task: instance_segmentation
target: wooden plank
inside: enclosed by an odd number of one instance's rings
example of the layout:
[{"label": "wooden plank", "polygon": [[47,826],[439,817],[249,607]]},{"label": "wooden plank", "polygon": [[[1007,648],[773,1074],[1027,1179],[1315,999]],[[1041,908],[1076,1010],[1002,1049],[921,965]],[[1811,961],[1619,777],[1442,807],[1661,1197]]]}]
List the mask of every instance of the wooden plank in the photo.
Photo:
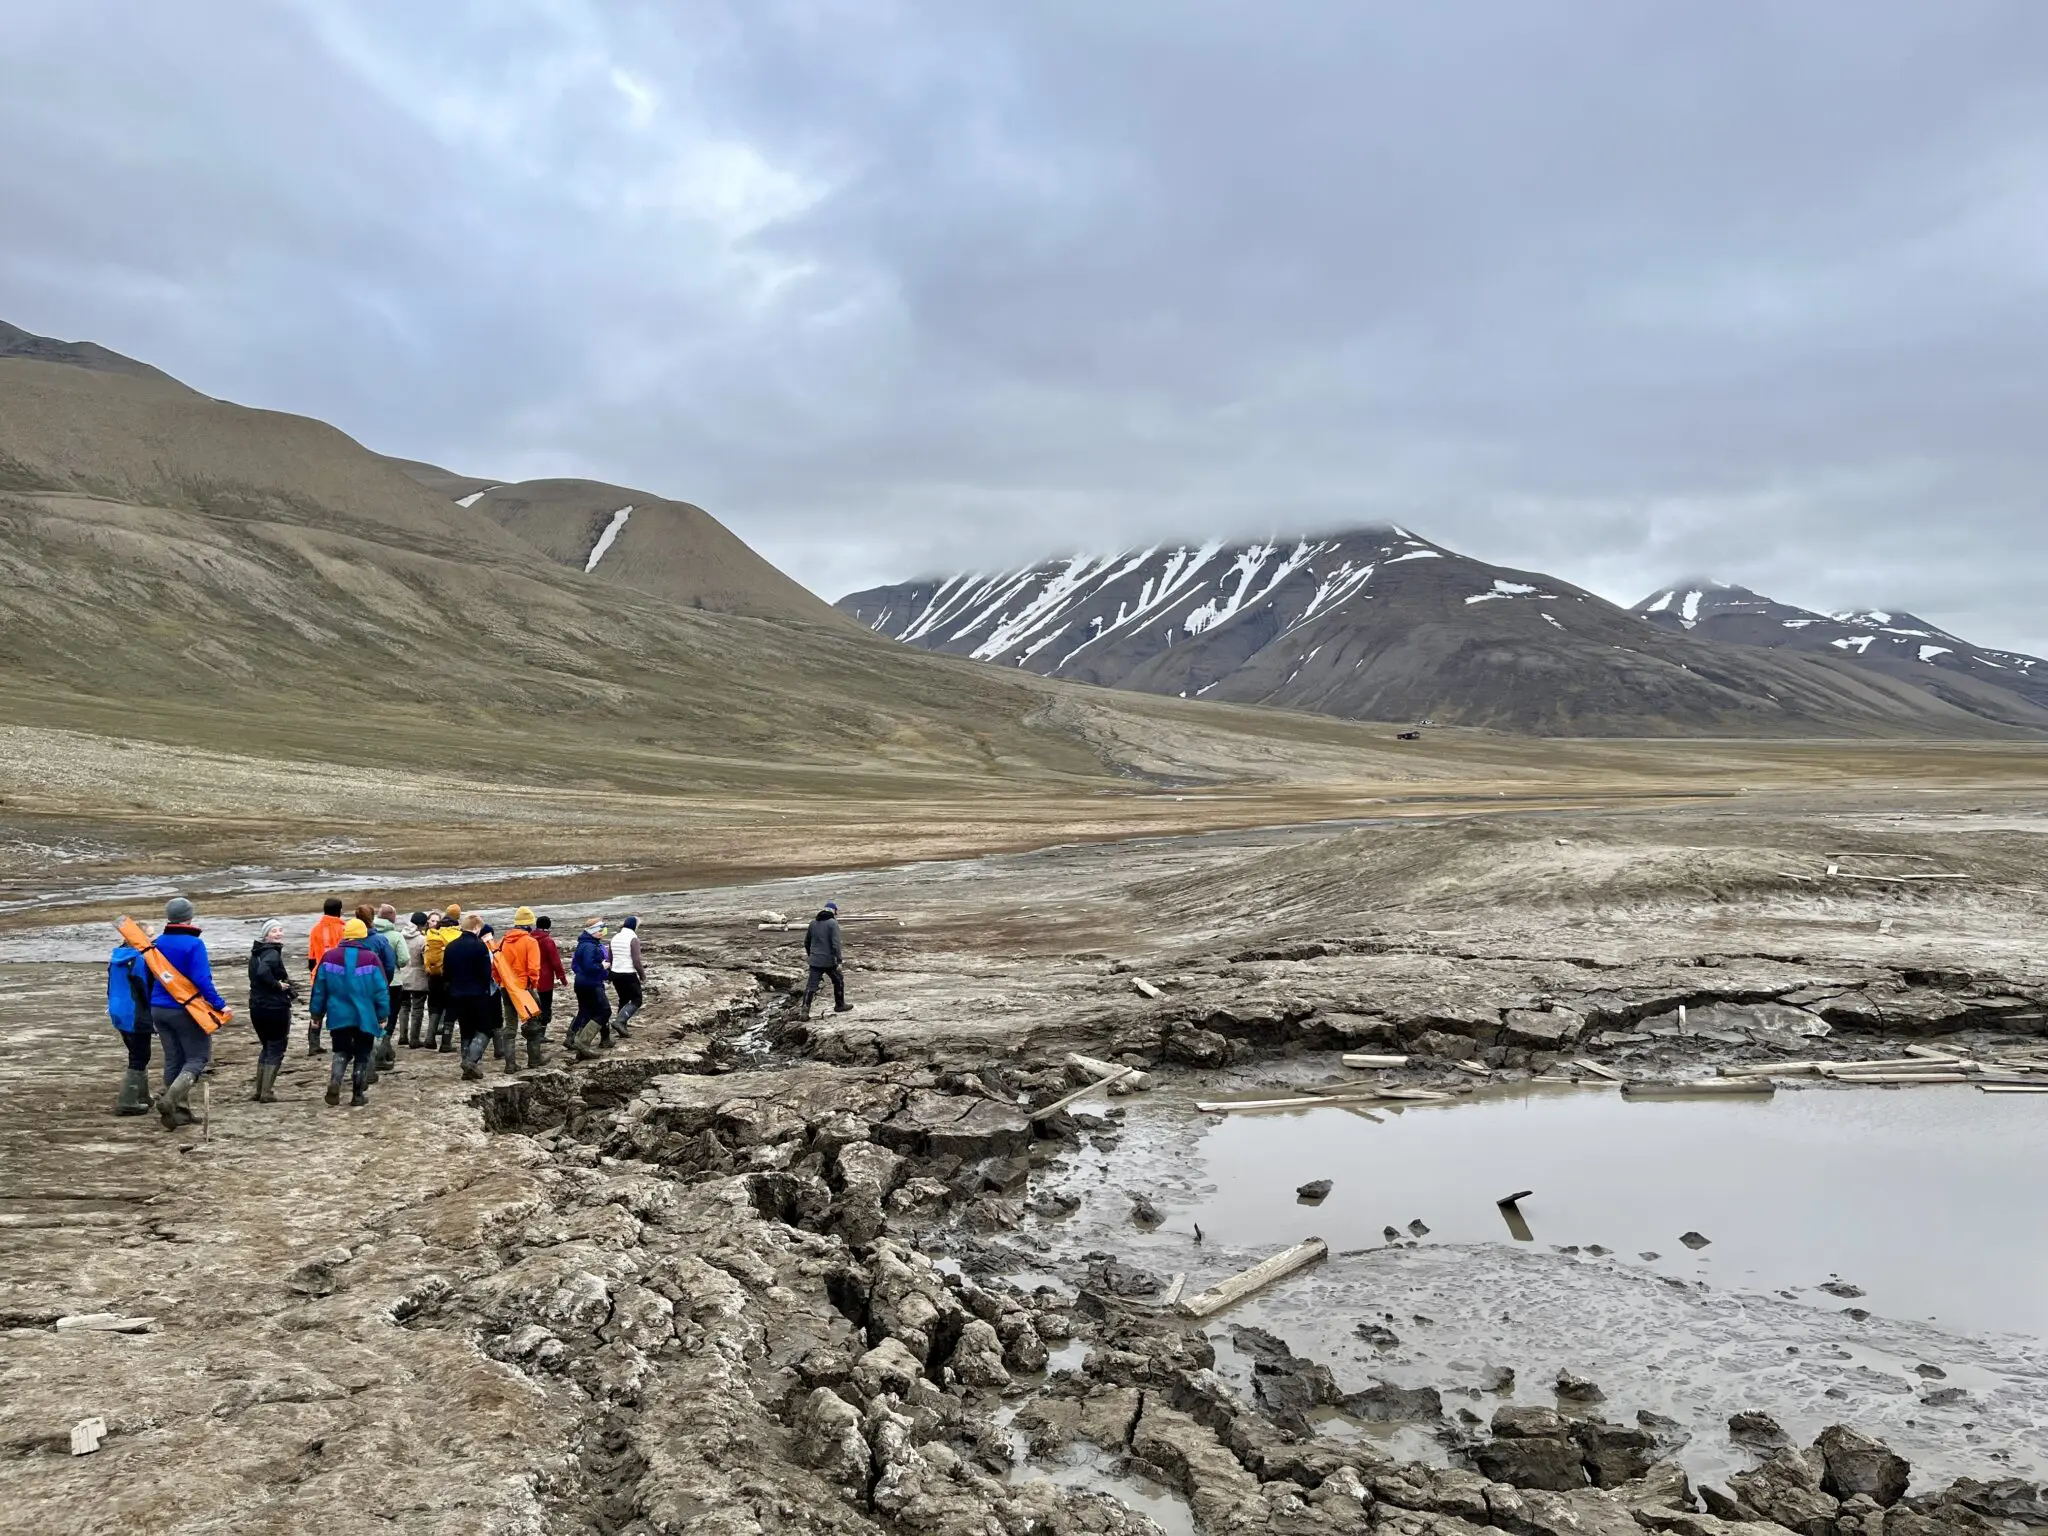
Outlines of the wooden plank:
[{"label": "wooden plank", "polygon": [[1775,1085],[1766,1078],[1736,1078],[1670,1082],[1635,1081],[1622,1084],[1623,1095],[1630,1097],[1658,1096],[1713,1096],[1747,1094],[1767,1096],[1775,1093]]},{"label": "wooden plank", "polygon": [[1995,1094],[2048,1094],[2048,1084],[2030,1083],[2026,1084],[2008,1083],[1978,1083],[1981,1092]]},{"label": "wooden plank", "polygon": [[1162,1307],[1170,1309],[1176,1306],[1185,1288],[1186,1278],[1185,1272],[1175,1272],[1163,1299]]},{"label": "wooden plank", "polygon": [[1201,1101],[1196,1104],[1198,1112],[1223,1114],[1267,1110],[1359,1105],[1381,1103],[1387,1096],[1377,1092],[1362,1092],[1353,1094],[1302,1094],[1286,1097],[1261,1100],[1227,1101]]},{"label": "wooden plank", "polygon": [[1960,1072],[1930,1072],[1926,1073],[1868,1073],[1864,1074],[1844,1073],[1829,1074],[1835,1081],[1878,1085],[1895,1084],[1902,1085],[1960,1083],[1972,1081],[1971,1075]]},{"label": "wooden plank", "polygon": [[1125,1066],[1116,1076],[1093,1081],[1046,1106],[1031,1113],[1027,1118],[1033,1123],[1041,1122],[1084,1096],[1109,1085],[1132,1073],[1136,1070]]},{"label": "wooden plank", "polygon": [[1624,1082],[1623,1075],[1600,1063],[1584,1058],[1577,1058],[1572,1061],[1572,1065],[1587,1073],[1612,1082]]},{"label": "wooden plank", "polygon": [[1455,1069],[1471,1075],[1491,1078],[1492,1070],[1477,1060],[1469,1059],[1452,1063]]},{"label": "wooden plank", "polygon": [[1882,876],[1841,873],[1832,875],[1834,879],[1875,883],[1913,883],[1943,881],[1966,881],[1970,879],[1970,875],[1944,873],[1936,874],[1888,875]]},{"label": "wooden plank", "polygon": [[1068,1053],[1063,1062],[1070,1071],[1080,1073],[1086,1078],[1104,1082],[1114,1079],[1122,1079],[1119,1092],[1149,1092],[1155,1084],[1151,1075],[1144,1071],[1078,1053]]},{"label": "wooden plank", "polygon": [[1133,976],[1131,980],[1134,989],[1146,998],[1156,1000],[1163,996],[1162,990],[1143,978]]},{"label": "wooden plank", "polygon": [[1410,1058],[1406,1055],[1354,1054],[1344,1054],[1341,1059],[1346,1067],[1361,1069],[1388,1068],[1398,1068],[1407,1066]]},{"label": "wooden plank", "polygon": [[1723,1065],[1718,1070],[1723,1078],[1739,1078],[1816,1075],[1829,1063],[1806,1060],[1795,1060],[1777,1063]]},{"label": "wooden plank", "polygon": [[1192,1318],[1207,1317],[1284,1277],[1327,1256],[1328,1246],[1321,1238],[1311,1237],[1296,1245],[1273,1255],[1226,1281],[1178,1302],[1177,1309],[1182,1315]]}]

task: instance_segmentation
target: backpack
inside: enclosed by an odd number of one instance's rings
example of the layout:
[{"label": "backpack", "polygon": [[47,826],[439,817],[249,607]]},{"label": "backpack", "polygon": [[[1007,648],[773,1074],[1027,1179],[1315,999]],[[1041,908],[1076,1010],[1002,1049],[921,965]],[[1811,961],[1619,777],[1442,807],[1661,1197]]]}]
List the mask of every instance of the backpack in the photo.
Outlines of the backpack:
[{"label": "backpack", "polygon": [[124,942],[114,949],[108,963],[108,1014],[115,1028],[124,1033],[131,1033],[139,1027],[138,1004],[134,982],[134,963],[139,957],[139,951]]},{"label": "backpack", "polygon": [[428,976],[442,977],[444,952],[450,938],[450,930],[437,924],[428,930],[424,939],[423,964]]}]

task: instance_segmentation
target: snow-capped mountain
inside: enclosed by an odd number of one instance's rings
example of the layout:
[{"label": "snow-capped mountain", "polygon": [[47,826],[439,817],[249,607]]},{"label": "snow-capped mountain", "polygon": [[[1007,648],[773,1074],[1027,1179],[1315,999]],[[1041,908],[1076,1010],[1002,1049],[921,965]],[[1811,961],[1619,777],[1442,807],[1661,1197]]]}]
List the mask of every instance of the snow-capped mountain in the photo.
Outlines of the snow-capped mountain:
[{"label": "snow-capped mountain", "polygon": [[1661,628],[1734,643],[1836,655],[1883,670],[1948,696],[1962,679],[2009,690],[2034,703],[2048,707],[2048,660],[1980,647],[1908,612],[1871,610],[1824,614],[1781,603],[1746,588],[1708,580],[1694,580],[1660,590],[1631,610]]},{"label": "snow-capped mountain", "polygon": [[[1091,683],[1221,701],[1280,705],[1353,718],[1450,721],[1565,733],[1629,734],[1671,731],[1976,730],[1984,722],[1915,690],[1856,674],[1843,655],[1824,663],[1727,646],[1689,632],[1667,632],[1576,586],[1542,574],[1487,565],[1393,525],[1231,544],[1219,541],[1073,555],[1002,573],[959,574],[852,593],[836,605],[860,624],[915,646]],[[2026,724],[2048,727],[2046,709]]]}]

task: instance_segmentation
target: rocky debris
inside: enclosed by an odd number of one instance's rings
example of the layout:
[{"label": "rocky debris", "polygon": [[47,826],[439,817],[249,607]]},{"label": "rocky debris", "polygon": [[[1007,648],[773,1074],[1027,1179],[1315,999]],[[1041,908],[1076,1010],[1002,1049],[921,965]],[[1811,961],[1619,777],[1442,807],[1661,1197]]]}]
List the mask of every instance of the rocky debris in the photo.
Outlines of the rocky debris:
[{"label": "rocky debris", "polygon": [[1946,1378],[1946,1371],[1935,1365],[1923,1362],[1913,1366],[1914,1373],[1924,1379],[1933,1380],[1941,1380]]},{"label": "rocky debris", "polygon": [[1710,1245],[1711,1239],[1696,1231],[1688,1231],[1680,1236],[1679,1241],[1688,1248],[1696,1251]]},{"label": "rocky debris", "polygon": [[1330,1194],[1334,1186],[1333,1181],[1326,1178],[1307,1182],[1297,1187],[1296,1194],[1299,1200],[1312,1203],[1320,1202]]},{"label": "rocky debris", "polygon": [[1777,1447],[1789,1444],[1789,1438],[1775,1419],[1767,1413],[1752,1410],[1735,1413],[1726,1421],[1730,1437],[1739,1442],[1764,1447]]},{"label": "rocky debris", "polygon": [[1419,1218],[1411,1220],[1408,1224],[1408,1230],[1411,1235],[1418,1238],[1428,1235],[1431,1229]]},{"label": "rocky debris", "polygon": [[1509,1009],[1502,1015],[1499,1033],[1500,1044],[1536,1051],[1559,1053],[1568,1050],[1578,1041],[1586,1026],[1585,1016],[1566,1008],[1549,1008],[1541,1010]]},{"label": "rocky debris", "polygon": [[1140,1297],[1154,1295],[1165,1289],[1165,1281],[1157,1274],[1125,1263],[1107,1254],[1096,1253],[1085,1256],[1087,1265],[1085,1287],[1089,1291],[1116,1297]]},{"label": "rocky debris", "polygon": [[1701,1490],[1710,1512],[1728,1519],[1762,1518],[1806,1536],[1831,1536],[1840,1501],[1822,1488],[1823,1467],[1819,1455],[1787,1446],[1770,1454],[1757,1468],[1728,1478],[1728,1496],[1709,1488]]},{"label": "rocky debris", "polygon": [[1554,1384],[1554,1391],[1559,1400],[1575,1403],[1597,1403],[1604,1400],[1606,1394],[1596,1383],[1567,1369],[1559,1372]]},{"label": "rocky debris", "polygon": [[1413,1422],[1432,1421],[1442,1417],[1443,1409],[1441,1394],[1436,1387],[1402,1388],[1386,1382],[1376,1382],[1372,1387],[1344,1395],[1341,1401],[1345,1411],[1354,1417],[1373,1422]]},{"label": "rocky debris", "polygon": [[1864,1297],[1866,1293],[1862,1288],[1836,1278],[1823,1283],[1816,1287],[1820,1291],[1839,1298],[1854,1299]]},{"label": "rocky debris", "polygon": [[1390,1350],[1399,1346],[1400,1339],[1391,1328],[1382,1323],[1367,1321],[1354,1326],[1355,1335],[1378,1350]]},{"label": "rocky debris", "polygon": [[1823,1430],[1813,1448],[1824,1462],[1820,1485],[1824,1491],[1844,1501],[1857,1495],[1867,1496],[1887,1508],[1904,1496],[1910,1479],[1909,1463],[1882,1443],[1849,1427],[1836,1425]]}]

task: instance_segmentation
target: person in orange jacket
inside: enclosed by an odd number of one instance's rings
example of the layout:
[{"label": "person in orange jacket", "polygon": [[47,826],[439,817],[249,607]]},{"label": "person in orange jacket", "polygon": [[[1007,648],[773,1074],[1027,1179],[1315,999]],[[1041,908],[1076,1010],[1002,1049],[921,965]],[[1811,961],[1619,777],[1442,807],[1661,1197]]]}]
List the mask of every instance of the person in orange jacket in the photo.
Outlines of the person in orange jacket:
[{"label": "person in orange jacket", "polygon": [[[324,903],[322,916],[312,925],[308,949],[308,963],[309,981],[318,970],[324,956],[342,942],[345,922],[342,916],[343,906],[340,897],[328,897]],[[321,1043],[322,1023],[320,1016],[314,1016],[308,1024],[308,1056],[316,1056],[325,1052]]]},{"label": "person in orange jacket", "polygon": [[[514,913],[513,924],[500,944],[499,953],[511,978],[530,994],[538,989],[542,973],[542,951],[534,931],[535,915],[530,907],[521,907]],[[500,993],[503,1018],[498,1040],[498,1049],[507,1073],[517,1070],[517,1047],[514,1036],[522,1024],[508,990]],[[535,1068],[543,1065],[545,1025],[537,1018],[523,1022],[528,1068]]]}]

